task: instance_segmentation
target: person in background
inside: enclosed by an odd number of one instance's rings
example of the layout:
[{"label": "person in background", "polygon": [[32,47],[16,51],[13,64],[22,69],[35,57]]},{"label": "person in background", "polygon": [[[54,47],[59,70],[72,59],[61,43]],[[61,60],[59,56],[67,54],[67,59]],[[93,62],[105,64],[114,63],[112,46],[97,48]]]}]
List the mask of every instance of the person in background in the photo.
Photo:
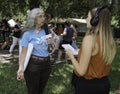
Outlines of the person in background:
[{"label": "person in background", "polygon": [[110,22],[111,17],[110,16],[110,11],[108,7],[107,6],[103,6],[101,7],[95,8],[89,11],[88,14],[86,21],[87,21],[87,33],[83,39],[82,44],[82,45],[79,51],[77,61],[76,59],[73,55],[71,51],[72,50],[66,49],[66,53],[70,58],[72,62],[74,69],[72,80],[72,84],[74,85],[75,89],[75,94],[109,94],[110,90],[110,82],[108,78],[111,66],[111,64],[115,56],[116,52],[116,47],[114,39],[111,31]]},{"label": "person in background", "polygon": [[5,42],[5,32],[3,30],[3,25],[4,27],[3,21],[3,19],[0,24],[0,28],[1,36],[2,37],[1,42]]},{"label": "person in background", "polygon": [[[2,34],[2,21],[0,21],[0,37],[3,37]],[[1,39],[0,41],[2,42],[2,38]]]},{"label": "person in background", "polygon": [[64,23],[65,27],[63,33],[60,34],[60,35],[62,38],[62,42],[60,44],[58,51],[58,56],[56,61],[55,64],[61,63],[62,61],[61,60],[62,52],[64,49],[62,46],[62,44],[68,44],[72,45],[72,39],[74,32],[74,30],[70,27],[70,23],[67,21]]},{"label": "person in background", "polygon": [[77,25],[71,24],[71,26],[70,26],[74,31],[73,38],[72,38],[74,42],[76,42],[77,34]]},{"label": "person in background", "polygon": [[10,41],[9,37],[11,32],[11,29],[6,19],[5,19],[2,21],[3,25],[2,29],[3,33],[3,39],[5,39],[4,43],[2,45],[1,49],[6,49],[4,48],[9,47],[9,43]]},{"label": "person in background", "polygon": [[78,50],[77,43],[76,44],[77,34],[77,25],[71,24],[71,26],[70,26],[74,31],[72,39],[72,47],[77,50]]},{"label": "person in background", "polygon": [[56,33],[57,35],[61,35],[63,32],[64,28],[64,24],[62,23],[57,23],[56,29]]},{"label": "person in background", "polygon": [[21,30],[21,23],[18,19],[17,22],[18,23],[14,26],[13,33],[13,38],[12,45],[11,45],[9,50],[10,56],[12,56],[14,47],[18,44],[17,43],[19,44],[21,36],[22,31]]},{"label": "person in background", "polygon": [[[28,31],[25,31],[22,37],[20,42],[20,46],[22,46],[22,49],[20,54],[19,63],[19,67],[17,73],[17,80],[22,80],[24,76],[25,78],[26,84],[28,92],[27,94],[43,94],[44,90],[45,87],[48,80],[49,76],[51,72],[51,65],[49,55],[48,46],[51,40],[49,39],[43,39],[41,38],[50,32],[45,31],[49,29],[45,29],[44,27],[45,19],[45,14],[43,10],[39,8],[35,8],[31,10],[28,16],[27,24],[26,29]],[[29,43],[32,43],[33,45],[33,49],[29,62],[25,71],[24,70],[24,63]]]}]

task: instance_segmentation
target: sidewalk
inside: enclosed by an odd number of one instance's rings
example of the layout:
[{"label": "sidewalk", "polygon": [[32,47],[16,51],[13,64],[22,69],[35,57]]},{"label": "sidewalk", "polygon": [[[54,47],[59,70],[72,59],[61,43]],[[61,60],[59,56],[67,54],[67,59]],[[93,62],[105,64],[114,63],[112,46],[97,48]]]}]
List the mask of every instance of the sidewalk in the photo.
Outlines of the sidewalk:
[{"label": "sidewalk", "polygon": [[13,61],[17,61],[19,56],[18,57],[18,52],[19,51],[15,50],[12,57],[9,57],[9,53],[8,50],[0,50],[0,64],[3,63],[9,63]]}]

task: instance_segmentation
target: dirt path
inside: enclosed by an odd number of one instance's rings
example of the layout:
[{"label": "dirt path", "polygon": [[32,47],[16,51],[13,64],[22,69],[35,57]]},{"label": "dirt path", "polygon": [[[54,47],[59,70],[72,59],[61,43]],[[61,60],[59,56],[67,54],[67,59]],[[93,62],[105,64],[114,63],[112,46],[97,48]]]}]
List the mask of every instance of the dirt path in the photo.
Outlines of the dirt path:
[{"label": "dirt path", "polygon": [[13,56],[10,56],[8,52],[8,50],[0,50],[0,63],[10,63],[12,61],[17,61],[18,59],[18,51],[16,50],[14,51]]}]

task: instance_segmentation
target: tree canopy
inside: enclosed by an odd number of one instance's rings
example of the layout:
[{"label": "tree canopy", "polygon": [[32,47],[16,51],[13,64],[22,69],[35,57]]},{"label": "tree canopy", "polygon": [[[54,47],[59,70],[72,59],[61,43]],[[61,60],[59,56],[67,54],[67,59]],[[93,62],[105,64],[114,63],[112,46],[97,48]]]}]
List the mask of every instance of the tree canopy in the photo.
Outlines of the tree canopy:
[{"label": "tree canopy", "polygon": [[70,17],[75,18],[86,18],[86,17],[88,10],[94,7],[103,5],[107,5],[111,2],[112,2],[111,7],[111,11],[113,12],[111,12],[113,17],[113,21],[112,23],[117,26],[119,26],[120,24],[120,5],[119,7],[120,1],[118,0],[91,0],[93,1],[89,0],[3,0],[5,1],[1,0],[0,1],[0,17],[1,19],[6,18],[10,18],[23,19],[21,20],[25,19],[26,14],[27,10],[31,10],[33,8],[42,6],[41,7],[47,12],[45,13],[49,13],[53,18],[55,17],[62,18],[66,18]]}]

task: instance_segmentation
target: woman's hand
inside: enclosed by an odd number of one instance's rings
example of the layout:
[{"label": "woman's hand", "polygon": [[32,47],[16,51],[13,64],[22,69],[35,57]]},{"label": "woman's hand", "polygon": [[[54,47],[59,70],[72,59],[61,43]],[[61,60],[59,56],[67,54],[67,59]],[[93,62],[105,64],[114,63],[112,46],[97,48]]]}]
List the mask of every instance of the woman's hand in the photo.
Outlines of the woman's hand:
[{"label": "woman's hand", "polygon": [[19,68],[17,74],[17,80],[22,80],[24,77],[24,67],[23,66],[19,66]]},{"label": "woman's hand", "polygon": [[51,44],[52,38],[48,38],[46,39],[48,44]]}]

